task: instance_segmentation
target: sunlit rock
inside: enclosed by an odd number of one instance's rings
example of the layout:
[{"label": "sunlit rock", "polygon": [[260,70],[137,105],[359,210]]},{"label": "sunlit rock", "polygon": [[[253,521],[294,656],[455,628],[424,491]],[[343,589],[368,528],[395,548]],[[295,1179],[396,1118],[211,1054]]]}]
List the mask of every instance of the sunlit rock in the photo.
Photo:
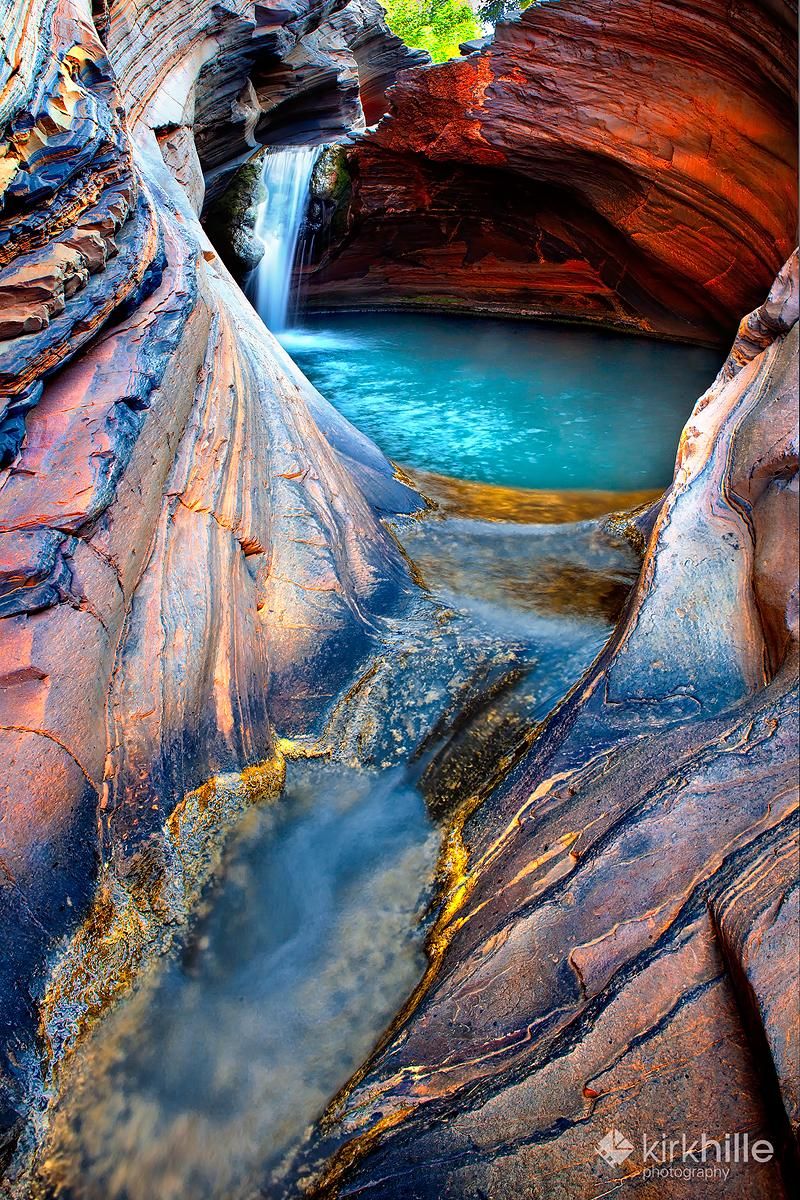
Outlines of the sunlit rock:
[{"label": "sunlit rock", "polygon": [[[193,886],[177,899],[168,825],[184,798],[211,780],[281,759],[275,732],[313,730],[372,647],[383,620],[415,600],[407,566],[371,506],[391,495],[395,511],[420,503],[295,372],[226,271],[197,220],[203,181],[191,134],[210,71],[246,76],[250,60],[237,63],[236,37],[251,37],[260,10],[242,0],[231,6],[125,3],[110,8],[95,28],[83,4],[18,2],[7,15],[14,33],[0,67],[0,182],[0,739],[2,743],[0,925],[5,951],[0,966],[0,1071],[3,1129],[17,1132],[39,1072],[33,1050],[49,956],[88,914],[96,887],[147,897],[162,924],[178,919]],[[346,467],[309,412],[311,400],[348,458]],[[204,836],[219,839],[232,810],[222,805]],[[120,962],[100,954],[97,970],[120,974]],[[311,9],[297,19],[310,31],[325,14]],[[277,770],[264,785],[265,795],[280,784]]]},{"label": "sunlit rock", "polygon": [[[532,647],[509,622],[478,638],[454,607],[432,597],[390,517],[422,511],[420,494],[308,383],[247,302],[199,220],[263,144],[328,143],[374,123],[396,73],[393,115],[325,163],[313,185],[321,253],[310,281],[314,303],[449,305],[582,320],[702,342],[732,337],[743,312],[762,301],[796,237],[791,103],[794,21],[790,5],[566,0],[535,6],[470,57],[434,69],[392,37],[369,0],[294,3],[8,0],[0,75],[0,1161],[22,1196],[34,1175],[47,1187],[48,1114],[68,1096],[71,1055],[158,953],[173,948],[219,862],[223,835],[253,806],[279,797],[287,758],[324,753],[378,771],[414,760],[430,810],[444,823],[438,901],[424,978],[398,1023],[274,1186],[391,1196],[593,1196],[612,1186],[594,1147],[610,1128],[651,1134],[692,1114],[692,1129],[761,1131],[777,1150],[756,1184],[735,1176],[725,1194],[778,1196],[797,1113],[793,897],[797,624],[797,272],[788,262],[765,302],[741,322],[730,358],[687,422],[667,497],[597,524],[533,531],[502,581],[514,621],[583,617],[593,626],[567,647],[559,624]],[[406,541],[462,600],[486,602],[490,537],[439,537],[420,527]],[[528,498],[527,513],[596,517],[595,500]],[[470,517],[496,516],[481,499],[444,484],[445,505],[473,504]],[[81,1178],[77,1153],[58,1180]],[[231,249],[241,268],[252,259],[248,245]]]},{"label": "sunlit rock", "polygon": [[578,319],[692,341],[729,342],[741,314],[758,304],[794,245],[797,218],[796,81],[796,13],[790,4],[751,1],[733,11],[723,0],[688,5],[665,0],[646,7],[636,0],[561,0],[531,5],[516,21],[499,23],[493,40],[476,55],[403,75],[391,93],[391,114],[348,155],[354,182],[351,221],[329,243],[317,242],[319,257],[306,279],[309,301],[322,307],[403,306]]}]

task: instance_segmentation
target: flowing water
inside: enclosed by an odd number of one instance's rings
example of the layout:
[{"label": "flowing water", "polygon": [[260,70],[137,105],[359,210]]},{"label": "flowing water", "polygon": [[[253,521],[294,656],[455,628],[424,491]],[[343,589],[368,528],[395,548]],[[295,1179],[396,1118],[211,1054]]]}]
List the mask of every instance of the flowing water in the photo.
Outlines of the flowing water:
[{"label": "flowing water", "polygon": [[72,1058],[42,1163],[44,1193],[79,1200],[287,1200],[298,1195],[286,1166],[330,1100],[366,1058],[425,971],[424,941],[442,830],[439,820],[463,798],[473,772],[485,779],[531,727],[541,721],[592,661],[606,640],[640,564],[629,543],[594,525],[519,526],[432,517],[399,522],[396,532],[422,569],[441,607],[387,639],[374,718],[330,731],[344,752],[355,735],[362,760],[388,765],[362,772],[323,762],[290,762],[284,794],[275,803],[249,811],[235,831],[185,942],[154,965],[135,990],[98,1024]]},{"label": "flowing water", "polygon": [[[386,646],[388,720],[375,723],[373,757],[384,769],[367,772],[320,764],[292,764],[281,800],[250,812],[233,835],[222,866],[180,951],[166,956],[91,1034],[72,1059],[68,1084],[55,1112],[42,1172],[51,1193],[82,1200],[231,1200],[288,1195],[284,1165],[333,1095],[359,1066],[424,972],[424,915],[432,898],[441,831],[430,816],[462,798],[464,769],[476,762],[480,778],[567,690],[603,646],[639,566],[631,547],[595,525],[535,527],[434,519],[401,523],[397,531],[443,603],[431,625],[399,631],[396,655]],[[667,482],[680,427],[718,362],[709,352],[588,332],[493,321],[406,316],[329,316],[281,338],[318,388],[392,457],[411,465],[484,481],[547,488],[641,488]],[[267,194],[257,224],[267,252],[252,284],[259,313],[274,332],[287,329],[291,274],[317,150],[302,147],[268,153],[262,172]],[[443,741],[442,775],[415,768],[429,808],[402,763],[431,727]],[[466,707],[472,678],[489,688],[467,722],[440,721]],[[367,760],[370,730],[357,733]]]},{"label": "flowing water", "polygon": [[288,324],[292,271],[308,201],[311,176],[320,151],[317,146],[294,146],[267,151],[263,159],[261,179],[265,194],[259,207],[255,229],[256,236],[264,244],[264,255],[248,283],[247,292],[260,316],[269,329],[276,333],[285,330]]},{"label": "flowing water", "polygon": [[[402,522],[397,531],[424,569],[445,609],[429,626],[398,630],[396,648],[387,642],[386,721],[357,727],[363,757],[400,764],[363,772],[326,763],[290,762],[284,794],[274,804],[251,810],[234,833],[188,937],[179,949],[160,960],[134,991],[93,1030],[74,1056],[41,1166],[46,1193],[78,1200],[286,1200],[299,1194],[286,1177],[286,1165],[328,1103],[370,1052],[425,971],[425,915],[435,894],[435,872],[446,806],[461,799],[471,763],[489,771],[521,732],[542,720],[602,648],[639,565],[633,550],[594,526],[508,526],[435,518]],[[427,748],[410,770],[404,766],[420,743]],[[429,764],[441,750],[443,769],[432,775]],[[473,713],[468,721],[455,720],[461,706]]]},{"label": "flowing water", "polygon": [[432,881],[439,843],[421,797],[398,769],[377,775],[309,764],[291,767],[285,793],[276,805],[249,813],[226,854],[223,871],[181,956],[162,963],[155,976],[107,1018],[83,1052],[86,1057],[58,1120],[50,1171],[79,1200],[231,1200],[251,1193],[363,1059],[421,974],[425,963],[420,920]]},{"label": "flowing water", "polygon": [[460,478],[524,488],[630,490],[664,487],[672,478],[677,441],[696,400],[710,384],[721,362],[717,351],[572,327],[437,315],[347,314],[307,318],[303,326],[282,336],[283,345],[322,394],[397,463]]}]

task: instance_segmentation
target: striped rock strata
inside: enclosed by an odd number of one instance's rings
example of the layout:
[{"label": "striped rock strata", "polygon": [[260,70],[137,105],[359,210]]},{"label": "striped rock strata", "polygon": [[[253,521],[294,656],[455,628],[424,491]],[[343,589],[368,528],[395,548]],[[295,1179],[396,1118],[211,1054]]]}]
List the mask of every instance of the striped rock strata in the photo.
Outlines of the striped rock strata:
[{"label": "striped rock strata", "polygon": [[384,305],[518,313],[582,320],[691,340],[730,343],[740,315],[758,304],[794,245],[796,221],[796,8],[788,0],[702,3],[560,0],[531,6],[518,21],[501,23],[490,45],[467,58],[404,74],[391,94],[391,114],[349,152],[346,164],[353,191],[346,235],[338,223],[330,244],[307,281],[311,302],[324,306]]},{"label": "striped rock strata", "polygon": [[[0,1157],[12,1151],[37,1082],[38,1051],[58,1055],[136,970],[146,939],[178,921],[200,885],[214,838],[246,799],[281,787],[282,734],[312,734],[387,632],[418,600],[406,562],[378,518],[417,503],[379,455],[318,398],[251,312],[197,221],[205,193],[267,136],[299,137],[319,102],[318,133],[351,112],[372,114],[391,67],[343,5],[119,1],[90,8],[80,0],[6,0],[0,72],[0,818]],[[796,280],[788,268],[765,307],[744,322],[730,361],[686,429],[674,487],[659,513],[638,592],[610,647],[558,712],[512,777],[478,811],[462,811],[446,860],[450,884],[432,948],[432,970],[405,1020],[344,1097],[304,1165],[301,1184],[384,1195],[595,1195],[594,1141],[613,1124],[633,1135],[685,1119],[711,1131],[767,1131],[787,1162],[784,1134],[796,1114],[791,1017],[790,771],[797,605],[786,554],[795,526],[797,438],[788,424],[796,359]],[[793,217],[785,67],[793,36],[784,5],[702,6],[604,4],[567,1],[532,12],[475,59],[405,77],[394,116],[355,152],[393,166],[391,204],[380,171],[373,201],[354,165],[353,255],[361,210],[381,233],[377,286],[390,288],[414,227],[421,231],[424,266],[411,262],[414,295],[443,233],[442,292],[473,304],[476,284],[503,305],[703,339],[716,336],[763,291],[789,247]],[[51,954],[80,925],[74,975],[63,964],[37,1041]],[[735,1177],[732,1194],[780,1195],[775,1165],[748,1185]],[[530,181],[526,216],[503,208],[509,179]],[[441,182],[448,173],[466,215],[457,228]],[[518,247],[530,278],[541,280],[519,297]],[[326,21],[339,39],[331,54],[317,37]],[[489,237],[485,194],[505,235]],[[303,99],[283,105],[293,80]],[[332,103],[334,77],[347,95]]]},{"label": "striped rock strata", "polygon": [[302,0],[293,5],[240,6],[221,22],[218,51],[204,64],[196,84],[193,110],[177,118],[190,127],[205,177],[209,200],[218,196],[234,167],[262,144],[280,145],[298,142],[327,142],[376,121],[386,110],[385,93],[402,69],[427,63],[426,53],[410,50],[388,30],[378,0]]},{"label": "striped rock strata", "polygon": [[[0,762],[0,1141],[20,1128],[48,953],[84,918],[100,881],[114,908],[167,925],[181,904],[169,895],[176,837],[194,832],[164,823],[185,795],[212,779],[252,769],[250,784],[269,793],[280,785],[281,761],[275,733],[312,732],[380,634],[383,622],[413,596],[407,567],[376,515],[418,504],[376,451],[326,407],[271,338],[225,270],[197,221],[202,182],[190,126],[197,106],[233,30],[252,39],[259,20],[277,28],[302,17],[307,35],[336,5],[276,10],[250,3],[114,3],[94,24],[81,0],[13,0],[4,13],[5,54],[0,64],[0,471]],[[95,966],[99,994],[122,965],[110,961]]]},{"label": "striped rock strata", "polygon": [[[732,1165],[725,1195],[776,1199],[792,1192],[800,1117],[797,1011],[799,947],[797,671],[798,657],[798,276],[796,255],[780,274],[766,303],[742,322],[732,353],[711,389],[698,402],[681,440],[673,485],[658,512],[640,578],[616,632],[595,664],[556,710],[526,758],[480,808],[463,807],[442,863],[447,879],[440,916],[431,936],[429,974],[373,1059],[335,1102],[295,1175],[301,1193],[429,1200],[470,1196],[564,1200],[627,1194],[652,1200],[709,1193],[721,1183],[647,1177],[643,1147],[667,1138],[768,1138],[776,1152],[769,1162]],[[630,1156],[610,1166],[595,1148],[614,1129],[634,1146]]]}]

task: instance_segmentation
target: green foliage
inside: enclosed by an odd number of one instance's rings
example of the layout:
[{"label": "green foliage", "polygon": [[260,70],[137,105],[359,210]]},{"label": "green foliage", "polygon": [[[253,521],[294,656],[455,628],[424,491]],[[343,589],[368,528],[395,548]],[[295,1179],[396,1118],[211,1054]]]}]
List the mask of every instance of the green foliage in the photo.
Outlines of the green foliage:
[{"label": "green foliage", "polygon": [[513,16],[531,5],[535,0],[481,0],[478,11],[482,22],[494,24],[502,19]]},{"label": "green foliage", "polygon": [[382,0],[386,8],[387,22],[394,33],[403,39],[408,46],[428,51],[436,63],[458,55],[460,43],[480,36],[482,31],[468,0]]}]

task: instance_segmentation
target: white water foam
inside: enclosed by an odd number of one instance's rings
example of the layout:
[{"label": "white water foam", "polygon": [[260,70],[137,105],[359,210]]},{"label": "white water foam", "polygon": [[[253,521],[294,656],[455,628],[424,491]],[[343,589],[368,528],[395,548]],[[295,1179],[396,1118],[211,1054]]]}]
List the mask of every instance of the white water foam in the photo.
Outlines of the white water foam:
[{"label": "white water foam", "polygon": [[255,232],[265,248],[265,253],[248,286],[248,294],[263,321],[274,334],[282,333],[288,325],[292,273],[299,239],[308,204],[311,177],[320,152],[319,146],[294,146],[270,150],[264,157],[261,179],[266,194],[258,210]]}]

